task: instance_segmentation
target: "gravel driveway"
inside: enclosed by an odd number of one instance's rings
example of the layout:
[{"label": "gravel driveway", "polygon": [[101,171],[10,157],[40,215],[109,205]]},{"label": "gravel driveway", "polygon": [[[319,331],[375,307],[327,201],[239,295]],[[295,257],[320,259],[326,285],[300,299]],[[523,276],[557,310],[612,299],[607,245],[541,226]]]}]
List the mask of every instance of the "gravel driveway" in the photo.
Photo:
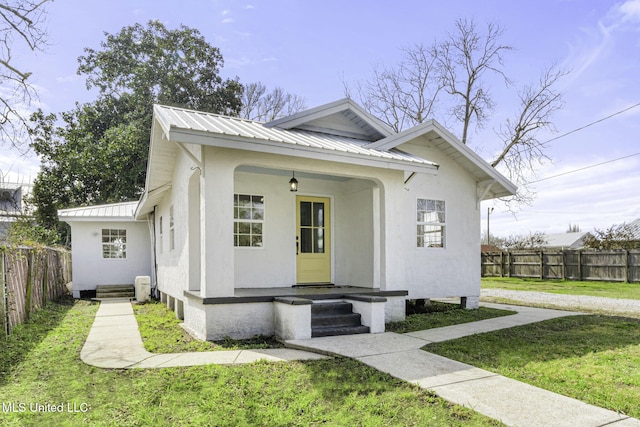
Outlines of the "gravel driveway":
[{"label": "gravel driveway", "polygon": [[617,314],[631,314],[635,317],[640,316],[640,300],[619,299],[589,296],[567,295],[541,292],[519,291],[500,289],[481,289],[481,298],[501,298],[535,304],[543,304],[560,308],[578,310],[582,309],[595,310],[608,313]]}]

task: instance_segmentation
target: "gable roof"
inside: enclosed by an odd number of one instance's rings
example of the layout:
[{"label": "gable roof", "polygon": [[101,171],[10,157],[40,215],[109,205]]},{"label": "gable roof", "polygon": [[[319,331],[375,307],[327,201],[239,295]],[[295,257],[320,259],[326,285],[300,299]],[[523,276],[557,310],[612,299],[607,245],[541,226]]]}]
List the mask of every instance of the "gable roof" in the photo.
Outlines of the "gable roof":
[{"label": "gable roof", "polygon": [[83,207],[64,209],[58,211],[58,216],[59,220],[67,222],[92,221],[98,220],[109,221],[133,221],[135,211],[138,205],[138,201],[127,202]]},{"label": "gable roof", "polygon": [[376,141],[392,135],[393,131],[385,124],[348,98],[340,100],[269,122],[263,125],[270,128],[274,127],[284,129],[298,129],[343,136],[369,141]]},{"label": "gable roof", "polygon": [[482,195],[481,200],[490,198],[507,197],[515,194],[517,190],[516,186],[455,136],[435,120],[429,120],[414,127],[372,143],[368,146],[374,149],[389,150],[421,137],[426,137],[430,143],[472,174],[477,181],[486,185],[486,194]]}]

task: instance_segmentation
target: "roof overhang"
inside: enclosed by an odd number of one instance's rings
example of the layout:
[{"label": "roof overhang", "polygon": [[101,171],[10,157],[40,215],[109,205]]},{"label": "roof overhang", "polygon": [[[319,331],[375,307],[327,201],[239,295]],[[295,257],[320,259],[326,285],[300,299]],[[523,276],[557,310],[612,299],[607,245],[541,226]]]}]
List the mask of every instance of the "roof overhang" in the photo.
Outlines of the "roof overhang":
[{"label": "roof overhang", "polygon": [[135,210],[139,202],[133,202],[127,202],[101,205],[64,209],[58,210],[58,219],[67,223],[82,222],[138,222],[134,215]]},{"label": "roof overhang", "polygon": [[435,120],[430,120],[417,126],[370,144],[369,147],[382,150],[389,150],[418,139],[425,138],[435,147],[440,150],[469,172],[476,180],[478,187],[478,199],[483,200],[512,196],[516,194],[517,186],[505,177],[466,145],[457,138]]}]

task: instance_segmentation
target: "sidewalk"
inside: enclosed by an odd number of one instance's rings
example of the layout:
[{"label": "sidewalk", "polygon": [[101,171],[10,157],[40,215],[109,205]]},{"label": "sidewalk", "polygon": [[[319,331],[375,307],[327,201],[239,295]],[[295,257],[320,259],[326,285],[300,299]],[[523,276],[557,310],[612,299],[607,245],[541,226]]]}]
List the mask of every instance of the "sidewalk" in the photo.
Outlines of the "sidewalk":
[{"label": "sidewalk", "polygon": [[429,390],[450,402],[460,404],[511,426],[610,426],[619,427],[640,426],[639,420],[591,405],[452,360],[420,350],[425,344],[445,341],[469,335],[507,328],[559,317],[574,315],[579,313],[496,304],[482,304],[487,306],[518,311],[515,315],[405,334],[390,333],[327,337],[286,341],[287,349],[246,350],[165,354],[152,354],[144,349],[131,304],[128,300],[120,301],[102,301],[89,335],[81,352],[81,359],[88,364],[104,368],[153,368],[210,364],[235,364],[266,360],[279,361],[316,359],[339,355],[356,359],[381,371]]},{"label": "sidewalk", "polygon": [[101,302],[92,327],[85,343],[81,351],[81,359],[84,363],[101,368],[157,368],[211,364],[237,364],[250,363],[259,360],[280,361],[303,360],[327,358],[325,356],[311,352],[285,348],[281,349],[241,350],[163,354],[154,354],[145,350],[138,328],[131,303],[127,298],[123,300],[105,300]]}]

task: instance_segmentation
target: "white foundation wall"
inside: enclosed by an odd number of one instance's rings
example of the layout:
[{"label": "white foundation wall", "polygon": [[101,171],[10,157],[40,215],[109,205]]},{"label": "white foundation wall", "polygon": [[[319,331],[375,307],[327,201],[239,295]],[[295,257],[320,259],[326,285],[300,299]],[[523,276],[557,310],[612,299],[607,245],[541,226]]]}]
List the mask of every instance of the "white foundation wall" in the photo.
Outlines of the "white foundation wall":
[{"label": "white foundation wall", "polygon": [[[147,222],[126,221],[106,222],[92,221],[90,222],[71,222],[72,244],[72,271],[73,293],[75,298],[80,298],[80,291],[95,290],[97,285],[109,285],[134,284],[136,276],[151,276],[151,263],[150,240]],[[126,259],[105,259],[102,255],[102,229],[125,229],[127,238]]]},{"label": "white foundation wall", "polygon": [[[426,144],[402,144],[401,149],[436,162],[440,165],[437,176],[416,175],[407,185],[403,200],[404,210],[412,215],[404,221],[403,232],[410,236],[411,241],[406,243],[411,247],[405,264],[406,272],[406,285],[409,292],[408,299],[468,296],[478,296],[480,292],[480,214],[476,191],[476,181],[468,172],[440,151],[432,149]],[[416,214],[418,198],[425,199],[445,200],[446,211],[445,248],[417,248]]]}]

